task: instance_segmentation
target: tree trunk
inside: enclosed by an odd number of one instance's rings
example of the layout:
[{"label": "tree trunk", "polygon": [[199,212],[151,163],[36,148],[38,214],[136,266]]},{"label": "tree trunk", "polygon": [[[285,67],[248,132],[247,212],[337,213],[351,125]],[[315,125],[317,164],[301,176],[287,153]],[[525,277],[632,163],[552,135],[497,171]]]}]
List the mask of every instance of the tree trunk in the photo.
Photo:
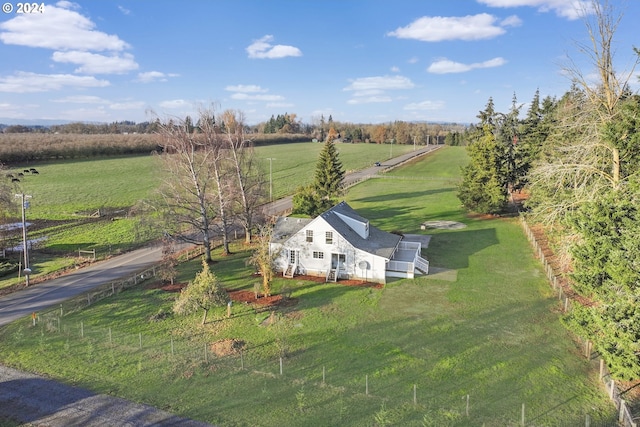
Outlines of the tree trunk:
[{"label": "tree trunk", "polygon": [[619,187],[620,177],[620,153],[618,148],[613,148],[612,153],[613,168],[612,169],[612,176],[614,189],[617,189]]}]

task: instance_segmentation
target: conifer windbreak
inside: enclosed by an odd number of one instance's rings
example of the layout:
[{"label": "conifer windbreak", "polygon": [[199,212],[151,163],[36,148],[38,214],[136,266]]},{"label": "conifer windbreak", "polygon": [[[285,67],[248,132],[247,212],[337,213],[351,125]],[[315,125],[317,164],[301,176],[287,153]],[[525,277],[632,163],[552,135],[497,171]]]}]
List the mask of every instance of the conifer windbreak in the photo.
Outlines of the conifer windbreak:
[{"label": "conifer windbreak", "polygon": [[320,198],[327,199],[336,199],[341,193],[343,186],[344,177],[345,173],[341,162],[338,156],[338,152],[333,141],[330,139],[325,142],[325,144],[319,156],[316,167],[314,187]]}]

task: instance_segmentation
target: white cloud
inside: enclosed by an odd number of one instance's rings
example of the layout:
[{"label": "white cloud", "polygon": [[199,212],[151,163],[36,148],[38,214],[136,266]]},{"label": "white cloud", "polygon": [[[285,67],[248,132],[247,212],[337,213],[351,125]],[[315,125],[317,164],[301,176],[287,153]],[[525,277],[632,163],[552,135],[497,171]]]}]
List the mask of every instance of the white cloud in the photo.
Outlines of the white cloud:
[{"label": "white cloud", "polygon": [[95,29],[95,24],[89,19],[72,9],[76,8],[75,4],[68,2],[59,2],[55,5],[46,5],[46,13],[38,14],[19,15],[0,24],[0,41],[6,44],[62,50],[106,51],[121,51],[130,47],[128,44],[115,35],[110,35]]},{"label": "white cloud", "polygon": [[475,15],[469,15],[462,17],[443,17],[439,16],[431,17],[427,16],[419,18],[410,24],[404,27],[400,27],[394,31],[388,32],[387,35],[403,39],[412,39],[429,42],[436,42],[446,40],[462,40],[469,41],[473,40],[490,39],[501,35],[505,33],[505,29],[495,24],[497,18],[489,14],[483,13]]},{"label": "white cloud", "polygon": [[349,86],[345,87],[342,91],[353,91],[353,97],[346,103],[354,105],[358,104],[392,102],[392,98],[385,92],[391,90],[405,90],[415,87],[414,83],[409,78],[402,76],[376,76],[372,77],[365,77],[352,80]]},{"label": "white cloud", "polygon": [[384,95],[386,96],[357,96],[347,101],[348,104],[355,105],[362,104],[377,103],[381,103],[392,102],[392,97]]},{"label": "white cloud", "polygon": [[90,104],[107,104],[110,102],[106,100],[97,96],[83,95],[78,95],[76,96],[68,96],[63,98],[52,100],[52,102],[61,103],[69,103]]},{"label": "white cloud", "polygon": [[138,69],[138,65],[131,54],[125,53],[121,55],[115,55],[107,56],[88,52],[78,51],[67,51],[65,52],[54,52],[52,59],[57,62],[77,64],[81,66],[75,70],[76,73],[95,74],[121,74]]},{"label": "white cloud", "polygon": [[409,78],[402,76],[376,76],[372,77],[364,77],[351,80],[351,84],[342,90],[360,92],[370,90],[385,90],[406,89],[410,89],[415,86]]},{"label": "white cloud", "polygon": [[555,12],[557,16],[563,17],[572,20],[578,19],[588,14],[593,13],[593,8],[591,0],[476,0],[480,3],[492,7],[498,7],[503,8],[529,6],[530,7],[536,7],[541,12],[547,12],[551,11]]},{"label": "white cloud", "polygon": [[109,105],[109,108],[113,110],[139,110],[143,108],[144,108],[144,102],[140,101],[128,101],[130,102],[113,103]]},{"label": "white cloud", "polygon": [[503,58],[497,57],[483,62],[467,64],[457,62],[444,58],[434,62],[428,67],[427,71],[431,73],[438,74],[460,73],[482,68],[491,68],[501,66],[508,62]]},{"label": "white cloud", "polygon": [[259,94],[237,93],[231,94],[231,98],[236,100],[253,101],[267,101],[272,102],[277,101],[281,101],[285,99],[284,97],[279,95]]},{"label": "white cloud", "polygon": [[183,99],[178,99],[174,100],[170,100],[164,101],[159,104],[162,108],[171,109],[178,109],[188,107],[192,107],[192,103],[189,102]]},{"label": "white cloud", "polygon": [[176,74],[170,73],[165,73],[157,71],[151,71],[149,72],[142,72],[138,74],[136,81],[144,83],[161,82],[167,82],[169,77],[176,77],[180,75]]},{"label": "white cloud", "polygon": [[239,84],[241,85],[230,85],[226,87],[225,88],[226,91],[234,92],[249,93],[263,93],[269,91],[266,89],[264,89],[257,85],[245,85]]},{"label": "white cloud", "polygon": [[265,35],[265,36],[255,41],[245,49],[249,53],[249,58],[268,59],[273,59],[282,58],[290,56],[302,56],[302,52],[297,48],[293,46],[283,45],[272,45],[271,43],[274,38],[272,35]]},{"label": "white cloud", "polygon": [[99,80],[91,76],[79,76],[67,74],[40,74],[28,72],[18,72],[11,76],[0,77],[0,92],[26,93],[47,92],[45,91],[59,90],[66,87],[78,88],[101,87],[105,87],[111,84],[105,80]]},{"label": "white cloud", "polygon": [[266,106],[268,108],[290,108],[295,106],[295,104],[291,103],[279,102],[275,102],[273,103],[267,103]]},{"label": "white cloud", "polygon": [[392,72],[396,73],[400,72],[400,68],[397,66],[392,66],[391,69]]},{"label": "white cloud", "polygon": [[411,103],[404,106],[404,110],[416,111],[417,110],[423,111],[426,110],[438,110],[444,108],[444,102],[440,101],[427,101],[429,100],[415,103]]},{"label": "white cloud", "polygon": [[501,25],[505,27],[517,27],[522,25],[522,21],[519,17],[515,15],[511,15],[501,21]]},{"label": "white cloud", "polygon": [[131,14],[131,10],[128,9],[120,5],[119,4],[118,9],[125,15],[129,15]]}]

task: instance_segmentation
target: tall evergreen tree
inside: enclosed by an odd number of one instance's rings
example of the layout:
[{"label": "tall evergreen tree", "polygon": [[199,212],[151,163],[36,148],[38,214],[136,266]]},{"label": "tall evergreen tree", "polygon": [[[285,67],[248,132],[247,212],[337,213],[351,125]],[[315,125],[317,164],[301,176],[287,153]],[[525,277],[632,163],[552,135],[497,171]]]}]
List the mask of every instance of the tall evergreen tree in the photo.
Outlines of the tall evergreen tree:
[{"label": "tall evergreen tree", "polygon": [[483,137],[472,142],[467,148],[470,159],[469,164],[462,168],[462,181],[458,188],[458,197],[466,209],[480,213],[488,213],[495,214],[501,212],[507,204],[507,193],[503,183],[504,169],[499,146],[489,125],[485,125]]},{"label": "tall evergreen tree", "polygon": [[303,187],[299,188],[293,198],[293,212],[299,214],[305,214],[313,217],[318,215],[335,203],[342,192],[345,172],[339,159],[338,152],[335,145],[332,140],[327,140],[320,154],[316,165],[315,180],[311,186]]},{"label": "tall evergreen tree", "polygon": [[344,175],[345,173],[341,162],[339,159],[339,154],[333,140],[328,140],[324,145],[323,149],[320,154],[316,166],[314,187],[321,198],[332,199],[336,199],[341,193],[343,187]]}]

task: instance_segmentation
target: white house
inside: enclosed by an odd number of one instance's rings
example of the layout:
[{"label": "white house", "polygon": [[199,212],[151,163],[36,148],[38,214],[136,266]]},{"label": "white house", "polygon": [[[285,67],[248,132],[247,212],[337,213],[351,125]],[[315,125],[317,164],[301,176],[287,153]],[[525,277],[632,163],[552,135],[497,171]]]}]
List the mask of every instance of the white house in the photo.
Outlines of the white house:
[{"label": "white house", "polygon": [[277,271],[281,271],[284,276],[291,277],[297,274],[327,277],[326,281],[336,281],[340,279],[354,279],[380,283],[386,283],[386,277],[406,277],[413,278],[415,274],[428,273],[428,262],[421,257],[421,243],[403,240],[402,236],[380,230],[370,225],[368,220],[360,216],[344,201],[313,219],[281,217],[275,223],[270,246],[272,253],[278,253],[275,263]]}]

